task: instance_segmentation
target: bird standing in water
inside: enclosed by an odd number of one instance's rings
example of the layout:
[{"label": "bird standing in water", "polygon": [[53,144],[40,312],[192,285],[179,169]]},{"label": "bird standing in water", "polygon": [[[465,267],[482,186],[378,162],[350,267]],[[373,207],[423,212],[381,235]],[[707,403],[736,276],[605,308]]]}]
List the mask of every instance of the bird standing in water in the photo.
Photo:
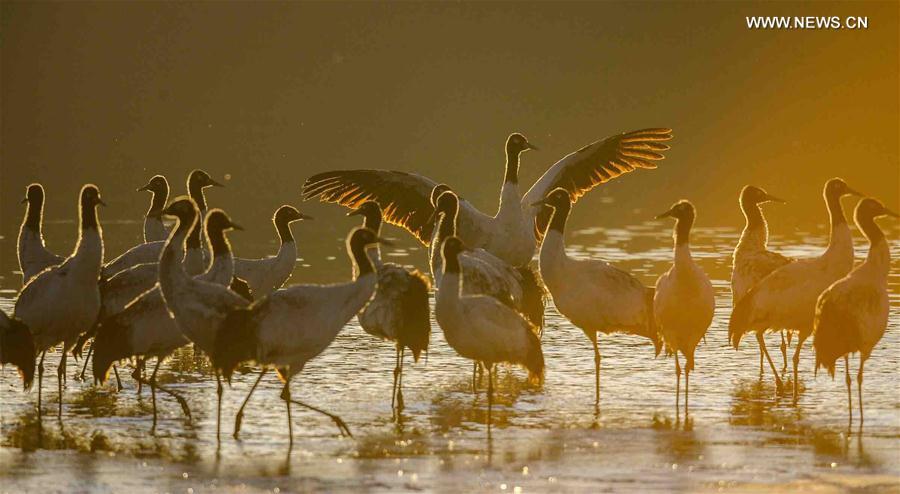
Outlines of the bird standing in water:
[{"label": "bird standing in water", "polygon": [[685,394],[684,406],[686,417],[688,413],[689,385],[689,376],[694,367],[694,355],[696,347],[704,337],[713,319],[715,304],[713,287],[707,275],[692,258],[690,246],[690,234],[696,215],[694,205],[685,199],[676,203],[667,211],[659,215],[657,219],[670,217],[676,220],[674,231],[674,262],[671,268],[657,280],[654,302],[654,311],[658,327],[667,348],[675,356],[676,384],[676,411],[678,409],[681,369],[678,357],[679,351],[685,356]]},{"label": "bird standing in water", "polygon": [[864,364],[884,334],[887,325],[889,309],[889,298],[887,288],[887,280],[890,267],[890,249],[883,232],[874,220],[882,216],[900,217],[897,213],[889,210],[877,200],[865,197],[855,208],[855,223],[869,241],[870,246],[867,258],[848,275],[833,284],[819,296],[816,307],[813,332],[814,336],[813,345],[816,355],[816,369],[823,366],[834,378],[836,359],[844,357],[848,402],[849,419],[852,424],[852,398],[849,365],[849,354],[859,352],[860,356],[857,378],[859,400],[860,426],[864,423],[862,393]]}]

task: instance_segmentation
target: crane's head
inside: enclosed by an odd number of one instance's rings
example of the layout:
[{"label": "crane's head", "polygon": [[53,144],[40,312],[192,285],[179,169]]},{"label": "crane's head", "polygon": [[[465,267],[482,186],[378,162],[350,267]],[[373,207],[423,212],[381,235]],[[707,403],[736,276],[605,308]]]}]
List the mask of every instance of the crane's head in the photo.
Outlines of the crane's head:
[{"label": "crane's head", "polygon": [[838,199],[846,195],[862,196],[863,194],[853,189],[841,178],[832,178],[826,182],[824,189],[824,194],[826,198],[832,197]]},{"label": "crane's head", "polygon": [[288,224],[295,221],[304,220],[312,220],[312,217],[301,212],[294,207],[289,205],[281,205],[276,211],[273,217],[274,224]]},{"label": "crane's head", "polygon": [[861,220],[873,220],[880,217],[891,216],[891,217],[900,218],[900,214],[888,209],[879,201],[873,198],[868,198],[868,197],[861,200],[857,205],[854,212],[854,216],[858,225]]},{"label": "crane's head", "polygon": [[193,199],[187,196],[179,196],[172,201],[163,211],[163,214],[176,217],[181,221],[192,221],[197,214],[197,206]]},{"label": "crane's head", "polygon": [[545,196],[545,198],[532,205],[546,205],[556,209],[571,206],[571,197],[569,193],[566,189],[560,187],[553,190]]},{"label": "crane's head", "polygon": [[169,190],[169,186],[167,181],[165,177],[161,175],[154,175],[147,184],[137,189],[137,191],[148,191],[157,194],[163,193],[167,194]]},{"label": "crane's head", "polygon": [[82,208],[91,208],[100,205],[106,205],[101,198],[99,190],[94,184],[87,184],[83,186],[80,195],[80,201]]},{"label": "crane's head", "polygon": [[224,187],[224,185],[211,178],[207,172],[199,169],[195,169],[189,174],[188,181],[188,189],[192,190],[195,188],[204,188],[212,186],[219,187]]},{"label": "crane's head", "polygon": [[209,211],[206,218],[206,227],[207,231],[223,232],[230,230],[243,230],[243,227],[233,222],[229,216],[222,210],[217,208]]},{"label": "crane's head", "polygon": [[25,196],[21,202],[24,204],[27,203],[31,204],[38,205],[42,204],[44,199],[44,190],[41,184],[37,183],[32,183],[27,187]]},{"label": "crane's head", "polygon": [[442,252],[444,259],[452,259],[457,257],[462,252],[468,250],[468,248],[461,239],[455,236],[449,236],[444,242],[442,246]]},{"label": "crane's head", "polygon": [[670,209],[663,213],[656,216],[655,219],[661,219],[671,217],[680,220],[693,220],[696,214],[694,205],[689,200],[680,200],[673,205]]},{"label": "crane's head", "polygon": [[786,203],[783,199],[778,198],[769,194],[762,188],[751,185],[747,185],[741,190],[740,200],[741,204],[754,205],[770,202]]},{"label": "crane's head", "polygon": [[525,151],[533,149],[533,150],[537,150],[538,148],[530,143],[521,133],[513,133],[507,138],[506,148],[508,155],[517,155]]},{"label": "crane's head", "polygon": [[430,197],[430,202],[432,206],[436,205],[438,197],[445,192],[452,189],[446,184],[442,183],[435,186],[432,190]]}]

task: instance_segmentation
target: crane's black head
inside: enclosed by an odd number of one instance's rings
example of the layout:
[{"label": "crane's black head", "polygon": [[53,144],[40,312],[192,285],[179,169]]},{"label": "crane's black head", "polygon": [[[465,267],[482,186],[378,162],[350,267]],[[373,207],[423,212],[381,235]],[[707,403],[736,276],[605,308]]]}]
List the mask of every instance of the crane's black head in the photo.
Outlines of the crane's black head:
[{"label": "crane's black head", "polygon": [[380,220],[382,215],[382,211],[378,203],[374,201],[364,201],[358,208],[347,213],[347,216],[363,216],[365,219],[373,224]]},{"label": "crane's black head", "polygon": [[164,176],[160,175],[154,175],[147,184],[137,189],[137,191],[147,191],[151,192],[155,194],[159,194],[163,193],[167,194],[169,190],[169,186],[167,180]]},{"label": "crane's black head", "polygon": [[28,186],[26,190],[26,194],[22,201],[23,204],[27,203],[38,206],[43,204],[44,198],[44,190],[41,184],[37,183],[33,183]]},{"label": "crane's black head", "polygon": [[87,209],[92,208],[98,205],[106,205],[101,199],[99,190],[94,184],[85,184],[81,190],[80,195],[80,203],[83,209]]},{"label": "crane's black head", "polygon": [[537,150],[538,148],[530,143],[521,133],[513,133],[507,138],[506,149],[508,154],[513,155],[517,155],[525,151],[532,149]]},{"label": "crane's black head", "polygon": [[203,188],[212,186],[221,187],[225,186],[211,178],[204,170],[196,169],[190,173],[188,180],[188,186],[189,190],[193,190],[194,187]]},{"label": "crane's black head", "polygon": [[854,216],[858,224],[862,220],[873,220],[880,217],[891,216],[891,217],[900,218],[900,214],[888,209],[879,201],[873,198],[863,198],[857,205],[854,212]]},{"label": "crane's black head", "polygon": [[163,214],[176,217],[183,222],[193,221],[198,212],[196,204],[193,199],[187,196],[179,196],[172,201],[163,211]]},{"label": "crane's black head", "polygon": [[458,209],[459,205],[459,197],[452,191],[448,190],[440,194],[440,195],[437,199],[435,206],[435,213],[446,213]]},{"label": "crane's black head", "polygon": [[768,202],[773,202],[786,203],[783,199],[778,198],[769,194],[762,188],[751,185],[747,185],[741,190],[740,200],[741,204],[752,205],[756,205]]},{"label": "crane's black head", "polygon": [[0,311],[0,346],[0,364],[10,364],[16,366],[23,380],[23,385],[26,390],[30,388],[33,381],[35,370],[35,350],[32,335],[28,327],[18,319],[8,317],[4,312]]},{"label": "crane's black head", "polygon": [[372,230],[364,227],[357,227],[352,230],[348,236],[347,242],[352,252],[364,252],[364,249],[375,244],[380,243],[387,245],[391,245],[392,243],[380,237]]},{"label": "crane's black head", "polygon": [[557,188],[547,194],[547,196],[538,204],[543,204],[554,208],[555,209],[570,207],[571,205],[571,197],[568,191],[563,188]]},{"label": "crane's black head", "polygon": [[656,219],[660,219],[670,217],[680,220],[693,220],[695,216],[695,207],[689,200],[680,200],[673,205],[670,209],[656,217]]},{"label": "crane's black head", "polygon": [[845,181],[840,178],[832,178],[826,182],[824,189],[824,194],[826,198],[840,198],[846,195],[862,196],[861,193],[851,188]]},{"label": "crane's black head", "polygon": [[440,195],[447,191],[449,191],[452,189],[447,185],[442,183],[435,186],[432,190],[430,197],[430,202],[432,206],[435,206]]},{"label": "crane's black head", "polygon": [[455,236],[449,236],[444,242],[442,246],[442,252],[444,259],[454,259],[462,252],[468,250],[468,249],[461,239]]},{"label": "crane's black head", "polygon": [[302,213],[294,207],[289,205],[283,205],[277,209],[272,220],[277,224],[288,224],[295,221],[302,220],[312,220],[312,217]]},{"label": "crane's black head", "polygon": [[234,229],[237,230],[243,230],[243,227],[233,222],[227,214],[222,210],[217,208],[209,211],[206,218],[206,228],[208,232],[222,232]]}]

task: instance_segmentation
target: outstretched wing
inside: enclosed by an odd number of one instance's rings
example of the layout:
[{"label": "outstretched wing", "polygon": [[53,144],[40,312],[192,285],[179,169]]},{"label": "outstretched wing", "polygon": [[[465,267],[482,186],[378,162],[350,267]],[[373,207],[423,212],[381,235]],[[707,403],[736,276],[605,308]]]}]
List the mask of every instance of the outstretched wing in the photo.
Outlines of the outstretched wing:
[{"label": "outstretched wing", "polygon": [[371,200],[377,202],[382,209],[384,221],[402,227],[417,237],[426,246],[430,241],[433,224],[428,221],[434,211],[430,201],[431,192],[438,183],[420,175],[401,171],[362,169],[333,171],[317,174],[307,179],[303,187],[304,198],[308,200],[318,196],[320,201],[339,204],[351,208],[358,208],[364,201]]},{"label": "outstretched wing", "polygon": [[663,128],[649,128],[615,135],[588,145],[564,157],[544,173],[525,195],[522,202],[523,208],[535,214],[535,227],[537,239],[541,238],[551,216],[551,209],[545,205],[538,210],[530,206],[545,197],[549,192],[560,187],[567,190],[574,201],[598,185],[639,168],[651,169],[656,168],[655,162],[664,159],[663,152],[670,148],[662,142],[672,139],[671,129]]}]

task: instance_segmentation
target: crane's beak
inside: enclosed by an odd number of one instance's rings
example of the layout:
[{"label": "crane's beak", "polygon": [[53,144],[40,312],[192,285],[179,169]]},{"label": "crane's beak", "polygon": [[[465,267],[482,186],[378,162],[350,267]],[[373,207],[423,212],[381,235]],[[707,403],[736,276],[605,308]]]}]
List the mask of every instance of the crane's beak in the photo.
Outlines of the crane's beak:
[{"label": "crane's beak", "polygon": [[669,210],[654,217],[658,220],[666,218],[674,216],[673,215],[673,211],[674,210],[670,209]]},{"label": "crane's beak", "polygon": [[245,229],[240,225],[236,223],[232,222],[230,222],[230,227],[235,230],[244,231]]},{"label": "crane's beak", "polygon": [[149,183],[135,190],[138,192],[143,191],[149,191],[150,184]]},{"label": "crane's beak", "polygon": [[856,196],[859,197],[863,197],[864,195],[856,190],[849,187],[847,187],[846,193],[850,195]]},{"label": "crane's beak", "polygon": [[525,145],[525,149],[528,150],[539,150],[539,148],[531,143],[526,141]]},{"label": "crane's beak", "polygon": [[102,199],[98,197],[96,200],[97,200],[97,204],[106,207],[104,206],[108,206],[107,205]]},{"label": "crane's beak", "polygon": [[21,200],[21,204],[26,204],[28,202],[28,198],[26,197],[25,197]]},{"label": "crane's beak", "polygon": [[361,210],[362,209],[354,209],[356,210],[352,210],[347,213],[346,214],[347,217],[356,216],[362,215],[363,214]]},{"label": "crane's beak", "polygon": [[766,202],[772,202],[784,204],[788,202],[787,201],[767,193],[765,198]]},{"label": "crane's beak", "polygon": [[211,178],[209,180],[209,185],[212,186],[219,187],[223,187],[225,186],[221,183]]},{"label": "crane's beak", "polygon": [[314,220],[314,217],[311,216],[303,213],[299,213],[298,220]]},{"label": "crane's beak", "polygon": [[891,210],[884,208],[884,213],[889,216],[897,218],[900,218],[900,214]]}]

